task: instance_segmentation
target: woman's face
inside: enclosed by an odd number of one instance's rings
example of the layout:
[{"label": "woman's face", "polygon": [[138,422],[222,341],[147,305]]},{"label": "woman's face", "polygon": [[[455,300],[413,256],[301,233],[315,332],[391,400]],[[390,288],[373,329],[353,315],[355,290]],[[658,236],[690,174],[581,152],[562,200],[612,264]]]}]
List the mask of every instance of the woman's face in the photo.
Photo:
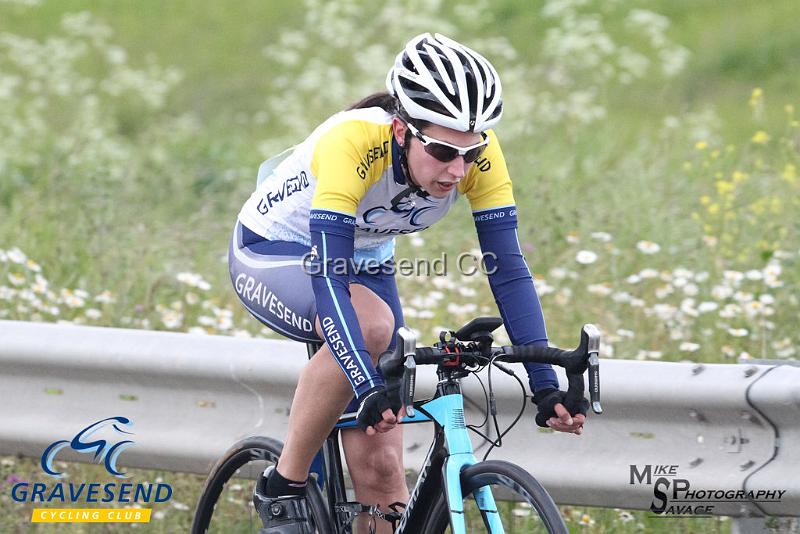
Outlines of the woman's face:
[{"label": "woman's face", "polygon": [[[420,140],[415,137],[411,136],[407,154],[407,163],[414,182],[430,195],[436,198],[442,198],[448,195],[465,175],[471,164],[465,163],[463,156],[458,156],[450,162],[441,162],[426,152]],[[462,132],[437,125],[430,125],[422,131],[425,136],[462,147],[471,146],[481,141],[481,134],[473,132]],[[407,125],[395,117],[393,124],[394,135],[398,143],[402,146],[404,142]]]}]

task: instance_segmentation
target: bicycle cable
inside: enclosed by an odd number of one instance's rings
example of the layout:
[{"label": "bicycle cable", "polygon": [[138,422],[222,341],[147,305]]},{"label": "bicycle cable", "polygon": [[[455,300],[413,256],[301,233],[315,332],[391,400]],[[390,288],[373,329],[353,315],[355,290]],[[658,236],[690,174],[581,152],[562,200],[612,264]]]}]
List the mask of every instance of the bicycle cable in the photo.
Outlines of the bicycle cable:
[{"label": "bicycle cable", "polygon": [[[489,411],[489,399],[487,389],[477,372],[472,374],[478,381],[483,391],[485,400],[484,419],[480,425],[467,425],[468,428],[481,437],[488,443],[492,443],[494,441],[478,429],[483,428],[488,423]],[[478,403],[470,399],[469,401],[477,406]],[[466,395],[464,399],[467,399]]]},{"label": "bicycle cable", "polygon": [[514,371],[494,361],[496,358],[492,358],[489,369],[489,384],[490,406],[493,398],[493,392],[491,384],[491,367],[496,366],[504,372],[514,378],[521,388],[523,400],[521,409],[511,424],[500,434],[496,416],[496,406],[495,406],[493,418],[495,423],[495,427],[499,435],[497,439],[491,443],[489,448],[483,456],[483,461],[485,461],[492,450],[496,447],[502,446],[502,439],[520,420],[527,406],[527,401],[528,395],[526,394],[524,385]]}]

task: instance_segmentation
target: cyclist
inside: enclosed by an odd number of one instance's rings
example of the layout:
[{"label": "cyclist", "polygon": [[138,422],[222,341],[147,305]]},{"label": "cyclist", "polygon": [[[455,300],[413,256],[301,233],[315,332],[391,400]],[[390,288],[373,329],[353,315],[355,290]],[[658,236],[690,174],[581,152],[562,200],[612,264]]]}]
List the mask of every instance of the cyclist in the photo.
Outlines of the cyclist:
[{"label": "cyclist", "polygon": [[[386,505],[408,499],[403,467],[399,396],[388,389],[375,367],[378,356],[394,344],[393,334],[404,322],[393,271],[394,237],[423,230],[442,218],[460,195],[470,202],[481,248],[486,255],[490,285],[513,344],[548,344],[544,320],[532,278],[518,243],[516,210],[511,183],[497,136],[492,129],[502,115],[502,89],[496,70],[482,55],[444,36],[423,34],[411,39],[397,57],[386,79],[387,92],[377,93],[326,120],[278,164],[267,160],[259,170],[259,185],[241,209],[231,243],[229,262],[233,284],[242,302],[255,317],[278,332],[298,341],[326,341],[302,371],[293,401],[284,449],[276,468],[269,468],[257,483],[254,502],[265,527],[263,533],[304,533],[309,531],[304,493],[311,461],[344,410],[356,411],[359,428],[342,432],[343,448],[358,502]],[[534,402],[538,405],[537,424],[580,435],[588,405],[567,406],[550,365],[526,365]]]}]

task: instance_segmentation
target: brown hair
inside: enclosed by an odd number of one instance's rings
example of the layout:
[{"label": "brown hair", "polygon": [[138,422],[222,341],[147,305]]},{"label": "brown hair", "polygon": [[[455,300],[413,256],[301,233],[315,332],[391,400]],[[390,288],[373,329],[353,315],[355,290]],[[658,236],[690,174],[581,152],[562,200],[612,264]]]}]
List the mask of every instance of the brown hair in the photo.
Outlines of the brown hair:
[{"label": "brown hair", "polygon": [[351,110],[374,107],[379,107],[383,109],[388,113],[395,114],[397,111],[398,103],[395,97],[391,95],[386,91],[377,92],[367,96],[364,98],[348,107],[347,110]]},{"label": "brown hair", "polygon": [[[411,119],[407,113],[400,104],[397,98],[385,91],[381,91],[369,95],[345,109],[350,110],[374,107],[379,107],[383,109],[388,113],[396,115],[404,122],[409,123],[413,122],[414,126],[420,131],[422,131],[433,123],[419,119]],[[406,129],[404,145],[408,144],[412,135],[410,129]]]}]

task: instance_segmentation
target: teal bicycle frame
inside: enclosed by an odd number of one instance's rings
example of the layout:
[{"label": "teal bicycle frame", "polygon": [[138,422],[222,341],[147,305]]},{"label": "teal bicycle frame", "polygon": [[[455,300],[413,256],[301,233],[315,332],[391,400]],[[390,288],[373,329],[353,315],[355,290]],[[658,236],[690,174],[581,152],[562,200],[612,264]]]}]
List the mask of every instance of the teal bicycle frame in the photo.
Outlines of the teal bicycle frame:
[{"label": "teal bicycle frame", "polygon": [[[431,400],[414,402],[414,415],[405,417],[400,424],[435,422],[436,430],[433,443],[427,455],[414,488],[394,534],[421,532],[421,523],[427,516],[427,508],[444,489],[449,508],[452,534],[466,534],[466,528],[460,474],[464,468],[477,463],[464,418],[464,399],[458,379],[445,370],[440,372],[441,381],[437,387],[436,395]],[[500,534],[504,531],[490,487],[486,486],[475,490],[474,495],[477,506],[484,516],[492,534]],[[325,451],[325,465],[331,465],[330,460],[339,461],[335,430],[326,445],[326,449],[335,446],[335,450]],[[335,429],[356,428],[355,414],[344,414]],[[335,519],[337,532],[350,532],[349,528]],[[329,490],[329,501],[335,510],[341,511],[341,506],[336,506]],[[321,474],[319,462],[316,471]],[[329,474],[336,473],[334,468]]]}]

